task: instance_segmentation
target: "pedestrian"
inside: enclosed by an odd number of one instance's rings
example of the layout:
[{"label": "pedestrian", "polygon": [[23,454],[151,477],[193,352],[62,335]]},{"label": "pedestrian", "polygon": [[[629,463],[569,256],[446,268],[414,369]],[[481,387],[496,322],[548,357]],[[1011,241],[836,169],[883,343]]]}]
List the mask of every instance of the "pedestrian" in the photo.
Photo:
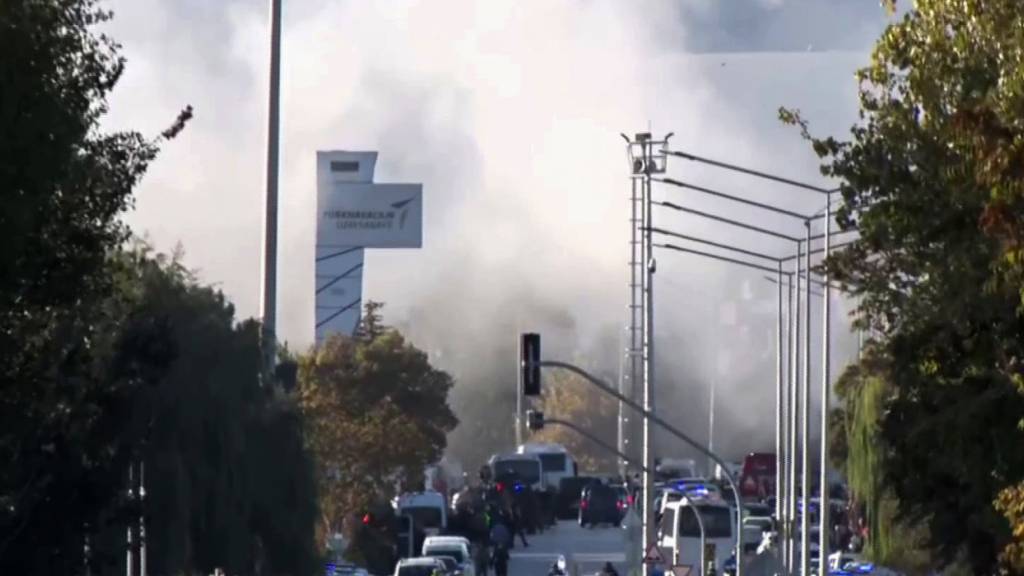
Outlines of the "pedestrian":
[{"label": "pedestrian", "polygon": [[505,546],[498,546],[492,555],[491,561],[494,568],[496,576],[507,576],[510,557],[508,550]]},{"label": "pedestrian", "polygon": [[529,544],[526,540],[524,527],[525,519],[523,516],[522,509],[519,505],[514,505],[511,516],[512,542],[513,548],[516,534],[520,537],[523,547],[529,547]]}]

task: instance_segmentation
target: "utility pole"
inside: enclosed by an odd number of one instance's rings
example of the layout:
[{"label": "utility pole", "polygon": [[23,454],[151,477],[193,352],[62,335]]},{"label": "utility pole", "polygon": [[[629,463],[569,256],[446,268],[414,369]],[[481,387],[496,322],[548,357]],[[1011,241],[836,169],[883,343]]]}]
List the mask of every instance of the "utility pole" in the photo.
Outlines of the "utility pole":
[{"label": "utility pole", "polygon": [[[829,455],[830,368],[830,278],[826,268],[823,278],[823,343],[821,401],[821,466],[819,483],[820,487],[819,566],[825,566],[831,549],[830,500],[828,475]],[[824,240],[824,256],[826,263],[830,254],[831,242],[831,194],[828,194],[826,204],[826,210]],[[819,574],[823,573],[823,568],[819,568]]]},{"label": "utility pole", "polygon": [[[641,273],[642,309],[642,349],[643,407],[646,415],[655,412],[654,321],[654,303],[653,280],[656,269],[656,264],[653,254],[652,223],[652,175],[663,173],[665,169],[665,154],[663,150],[672,134],[667,134],[663,140],[653,141],[651,133],[637,133],[632,141],[624,135],[632,163],[631,171],[634,190],[639,180],[641,201],[641,226],[642,236],[641,261],[644,268]],[[655,543],[655,532],[653,504],[654,479],[652,471],[654,466],[653,440],[649,417],[644,416],[642,432],[642,460],[644,469],[642,486],[643,502],[643,514],[642,539],[645,549]],[[649,574],[649,567],[645,564],[645,574]]]},{"label": "utility pole", "polygon": [[279,141],[280,113],[281,12],[281,0],[270,0],[270,61],[266,174],[266,186],[264,232],[263,277],[261,297],[262,325],[262,347],[264,367],[263,373],[269,378],[272,373],[276,360],[276,321],[278,226]]},{"label": "utility pole", "polygon": [[789,487],[789,495],[787,501],[789,508],[788,519],[789,523],[788,534],[788,546],[786,552],[788,569],[790,574],[795,574],[797,565],[795,537],[796,531],[797,507],[796,509],[798,477],[797,472],[797,463],[800,440],[799,432],[800,394],[799,382],[800,378],[801,293],[802,279],[801,263],[802,251],[802,243],[798,241],[796,245],[795,273],[794,277],[796,281],[794,303],[793,326],[792,369],[790,375],[791,410],[789,426],[791,447],[788,473]]},{"label": "utility pole", "polygon": [[[643,360],[644,382],[643,391],[644,409],[651,414],[655,411],[654,382],[655,378],[653,324],[654,315],[653,280],[655,269],[652,246],[652,199],[651,176],[653,152],[649,134],[636,137],[642,142],[644,154],[643,194],[644,198],[644,246],[645,266],[644,307],[644,353]],[[643,473],[643,542],[646,549],[655,542],[656,527],[653,506],[653,478],[654,459],[651,429],[649,418],[645,418],[643,428],[643,464],[646,469]],[[645,571],[649,574],[649,567],[645,563]]]},{"label": "utility pole", "polygon": [[805,222],[806,231],[806,241],[804,273],[806,276],[804,286],[805,295],[804,340],[804,367],[802,376],[803,400],[801,423],[802,446],[801,451],[801,575],[810,575],[810,552],[809,548],[810,536],[809,532],[810,522],[809,516],[810,485],[809,460],[810,445],[809,439],[810,401],[810,356],[811,336],[810,332],[811,296],[810,288],[811,284],[811,222]]}]

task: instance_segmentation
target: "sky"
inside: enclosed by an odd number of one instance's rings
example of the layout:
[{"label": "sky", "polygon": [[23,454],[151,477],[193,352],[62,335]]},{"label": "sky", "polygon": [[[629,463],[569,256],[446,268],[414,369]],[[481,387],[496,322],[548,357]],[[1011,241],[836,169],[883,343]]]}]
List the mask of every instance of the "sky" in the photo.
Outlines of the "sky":
[{"label": "sky", "polygon": [[[621,333],[627,305],[629,166],[620,133],[673,133],[673,148],[821,184],[817,160],[797,131],[776,120],[780,105],[800,109],[816,134],[843,136],[857,117],[855,69],[868,63],[871,45],[888,20],[878,3],[863,0],[487,0],[285,0],[283,21],[281,190],[278,336],[300,350],[313,342],[315,152],[322,149],[379,150],[376,181],[424,183],[424,249],[367,251],[363,298],[386,302],[385,315],[456,376],[462,410],[470,410],[478,380],[507,381],[512,360],[499,369],[487,363],[526,329],[546,332],[545,348],[614,375],[620,367],[614,344]],[[122,44],[128,68],[112,99],[105,127],[157,134],[188,104],[196,116],[177,139],[167,144],[136,192],[136,207],[126,221],[163,251],[182,245],[186,264],[229,296],[241,317],[258,316],[264,191],[268,25],[267,0],[108,0],[116,16],[107,31]],[[659,395],[695,429],[705,430],[708,385],[716,380],[722,433],[732,452],[742,452],[747,431],[768,439],[772,418],[775,290],[760,274],[680,254],[658,252],[656,338],[665,355],[659,358]],[[823,206],[820,196],[674,159],[669,176],[811,213]],[[658,210],[655,225],[776,254],[791,253],[793,244]],[[682,191],[658,186],[655,197],[802,234],[802,225]],[[844,316],[849,304],[837,298],[835,364],[840,367],[856,350]]]}]

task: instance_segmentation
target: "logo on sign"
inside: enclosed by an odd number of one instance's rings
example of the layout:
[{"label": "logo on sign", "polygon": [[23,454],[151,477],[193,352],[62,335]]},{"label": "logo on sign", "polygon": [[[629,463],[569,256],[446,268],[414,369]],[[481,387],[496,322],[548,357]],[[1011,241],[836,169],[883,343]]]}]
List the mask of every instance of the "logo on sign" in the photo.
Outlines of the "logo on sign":
[{"label": "logo on sign", "polygon": [[326,220],[333,221],[335,228],[345,230],[389,230],[393,229],[404,230],[409,210],[409,205],[417,198],[415,196],[389,205],[390,209],[380,210],[353,210],[337,209],[325,210],[323,215]]}]

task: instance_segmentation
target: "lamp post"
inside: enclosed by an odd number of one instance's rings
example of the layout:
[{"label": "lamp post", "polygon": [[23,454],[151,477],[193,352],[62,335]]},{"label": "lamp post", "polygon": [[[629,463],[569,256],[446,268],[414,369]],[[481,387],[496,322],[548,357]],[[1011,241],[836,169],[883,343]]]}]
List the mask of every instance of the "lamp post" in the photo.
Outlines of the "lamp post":
[{"label": "lamp post", "polygon": [[266,181],[262,289],[261,293],[263,373],[269,378],[272,374],[276,358],[276,296],[278,233],[279,134],[280,120],[280,72],[281,50],[281,20],[282,0],[270,0],[270,60],[266,170]]}]

